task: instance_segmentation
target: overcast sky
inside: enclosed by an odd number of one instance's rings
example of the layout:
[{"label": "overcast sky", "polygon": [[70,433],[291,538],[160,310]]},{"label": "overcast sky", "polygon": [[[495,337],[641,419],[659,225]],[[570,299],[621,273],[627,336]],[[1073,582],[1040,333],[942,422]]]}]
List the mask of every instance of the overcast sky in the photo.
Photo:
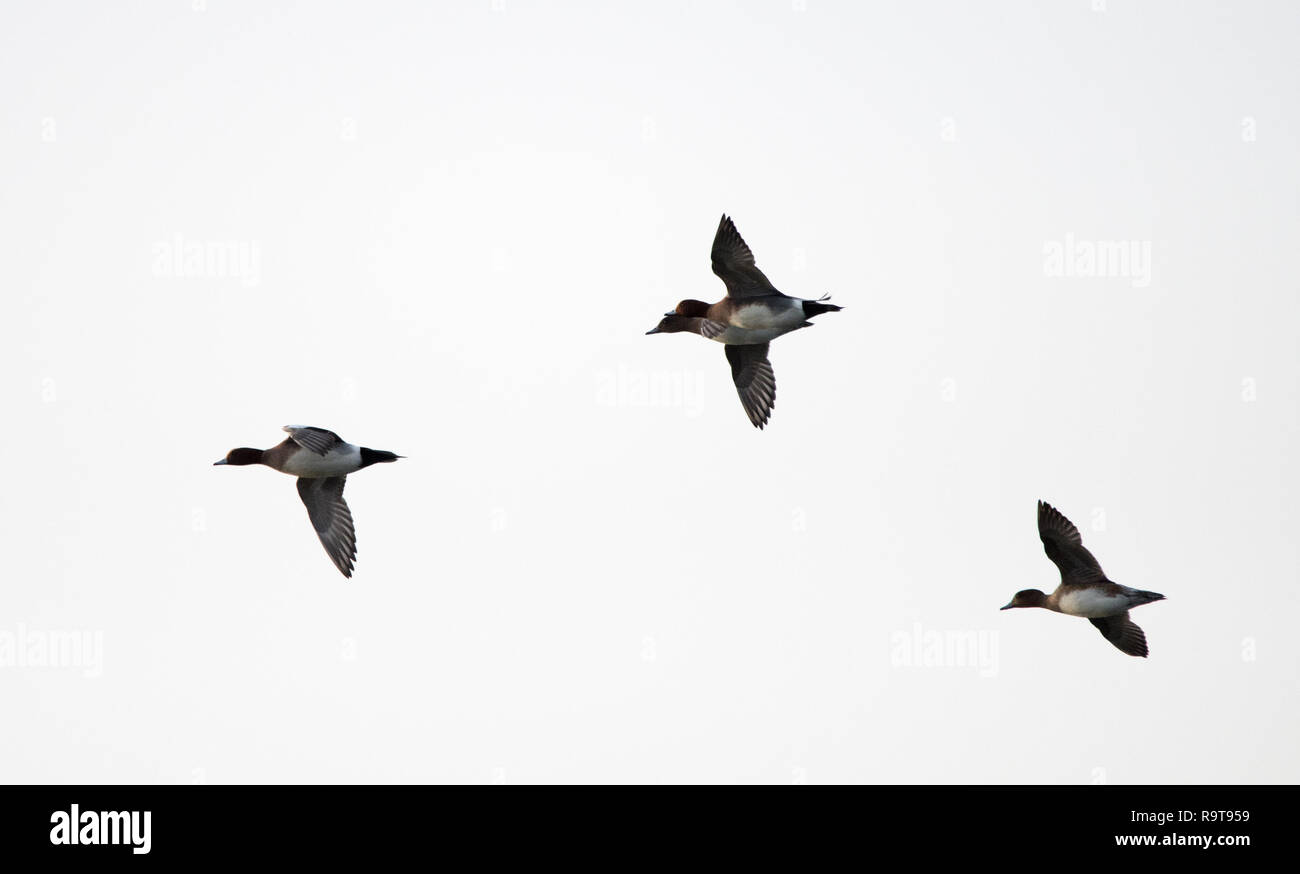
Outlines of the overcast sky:
[{"label": "overcast sky", "polygon": [[[176,782],[288,781],[1300,782],[1297,445],[1300,421],[1296,5],[1283,2],[840,3],[818,0],[729,3],[269,3],[198,1],[10,4],[0,14],[0,224],[5,270],[0,376],[7,404],[3,609],[0,613],[0,777],[7,781]],[[689,335],[644,336],[679,298],[721,298],[707,255],[721,213],[730,214],[776,288],[846,307],[772,344],[778,402],[765,432],[747,423],[720,346]],[[330,427],[348,441],[409,456],[348,479],[360,550],[352,581],[330,565],[289,478],[266,468],[211,467],[232,447],[274,445],[285,423]],[[1034,527],[1040,497],[1072,519],[1112,579],[1168,597],[1136,612],[1151,658],[1126,658],[1081,618],[999,609],[1017,589],[1056,585]]]}]

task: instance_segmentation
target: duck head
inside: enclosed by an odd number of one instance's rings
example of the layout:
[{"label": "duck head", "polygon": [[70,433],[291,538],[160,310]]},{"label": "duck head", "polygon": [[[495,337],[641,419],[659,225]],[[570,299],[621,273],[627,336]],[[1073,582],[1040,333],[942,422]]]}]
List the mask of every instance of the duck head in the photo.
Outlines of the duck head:
[{"label": "duck head", "polygon": [[1038,607],[1043,607],[1047,597],[1045,593],[1036,589],[1018,591],[1014,596],[1011,602],[999,609],[1004,610],[1015,608]]},{"label": "duck head", "polygon": [[224,459],[215,462],[213,466],[222,465],[232,465],[237,466],[259,464],[263,462],[263,450],[251,448],[237,448],[231,450]]},{"label": "duck head", "polygon": [[674,314],[689,317],[707,317],[710,306],[708,303],[698,300],[688,299],[679,302],[675,309],[670,313],[664,315],[670,315]]},{"label": "duck head", "polygon": [[673,333],[693,330],[692,322],[692,318],[687,316],[674,313],[668,313],[660,322],[656,327],[646,332],[647,335],[661,333]]}]

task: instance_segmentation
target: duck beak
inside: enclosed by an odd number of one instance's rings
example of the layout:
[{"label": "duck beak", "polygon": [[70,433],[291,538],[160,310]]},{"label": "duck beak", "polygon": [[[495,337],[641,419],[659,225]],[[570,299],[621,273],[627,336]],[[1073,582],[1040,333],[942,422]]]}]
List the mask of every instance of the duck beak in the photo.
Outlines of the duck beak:
[{"label": "duck beak", "polygon": [[676,315],[676,311],[671,311],[664,313],[664,316],[669,316]]},{"label": "duck beak", "polygon": [[646,335],[651,335],[655,334],[660,333],[660,329],[657,327],[646,332]]},{"label": "duck beak", "polygon": [[1010,609],[1014,607],[1014,603],[1008,603],[1008,604],[998,609],[1002,610],[1005,610]]},{"label": "duck beak", "polygon": [[227,465],[229,463],[224,459],[214,462],[213,466]]}]

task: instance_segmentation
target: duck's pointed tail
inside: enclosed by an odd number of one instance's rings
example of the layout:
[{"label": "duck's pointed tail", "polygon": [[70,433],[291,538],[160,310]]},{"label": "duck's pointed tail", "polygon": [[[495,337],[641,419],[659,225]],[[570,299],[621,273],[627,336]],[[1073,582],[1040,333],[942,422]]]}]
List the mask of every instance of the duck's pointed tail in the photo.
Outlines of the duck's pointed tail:
[{"label": "duck's pointed tail", "polygon": [[830,295],[826,294],[816,301],[803,300],[803,309],[806,317],[812,317],[827,312],[838,312],[844,308],[840,306],[831,304],[824,302],[830,299]]}]

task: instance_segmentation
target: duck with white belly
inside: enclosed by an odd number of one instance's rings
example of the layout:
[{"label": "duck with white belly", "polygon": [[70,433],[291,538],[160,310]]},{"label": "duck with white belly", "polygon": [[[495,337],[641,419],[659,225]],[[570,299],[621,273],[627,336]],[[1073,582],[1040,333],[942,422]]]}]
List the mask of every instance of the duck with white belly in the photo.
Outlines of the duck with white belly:
[{"label": "duck with white belly", "polygon": [[371,449],[347,443],[331,431],[309,426],[283,426],[290,437],[271,449],[239,448],[231,450],[225,458],[213,464],[239,466],[260,464],[297,477],[298,491],[321,542],[330,558],[345,577],[351,577],[356,556],[356,539],[352,516],[343,495],[347,475],[374,464],[392,462],[402,457],[388,451]]},{"label": "duck with white belly", "polygon": [[1046,554],[1060,570],[1061,582],[1050,595],[1036,589],[1018,591],[1011,602],[1000,609],[1039,607],[1063,614],[1088,618],[1104,637],[1124,653],[1133,656],[1148,657],[1148,648],[1144,632],[1129,617],[1129,609],[1166,598],[1162,594],[1127,587],[1109,580],[1092,554],[1083,546],[1079,530],[1057,510],[1044,502],[1038,501],[1038,529]]},{"label": "duck with white belly", "polygon": [[712,270],[727,286],[727,297],[713,305],[697,300],[683,300],[647,334],[689,332],[724,344],[735,384],[744,408],[754,427],[762,429],[768,421],[775,397],[775,378],[768,356],[769,341],[789,332],[813,325],[808,319],[822,313],[840,311],[842,307],[823,302],[827,299],[811,300],[788,296],[777,290],[757,267],[752,252],[739,234],[730,218],[723,214],[711,250]]}]

